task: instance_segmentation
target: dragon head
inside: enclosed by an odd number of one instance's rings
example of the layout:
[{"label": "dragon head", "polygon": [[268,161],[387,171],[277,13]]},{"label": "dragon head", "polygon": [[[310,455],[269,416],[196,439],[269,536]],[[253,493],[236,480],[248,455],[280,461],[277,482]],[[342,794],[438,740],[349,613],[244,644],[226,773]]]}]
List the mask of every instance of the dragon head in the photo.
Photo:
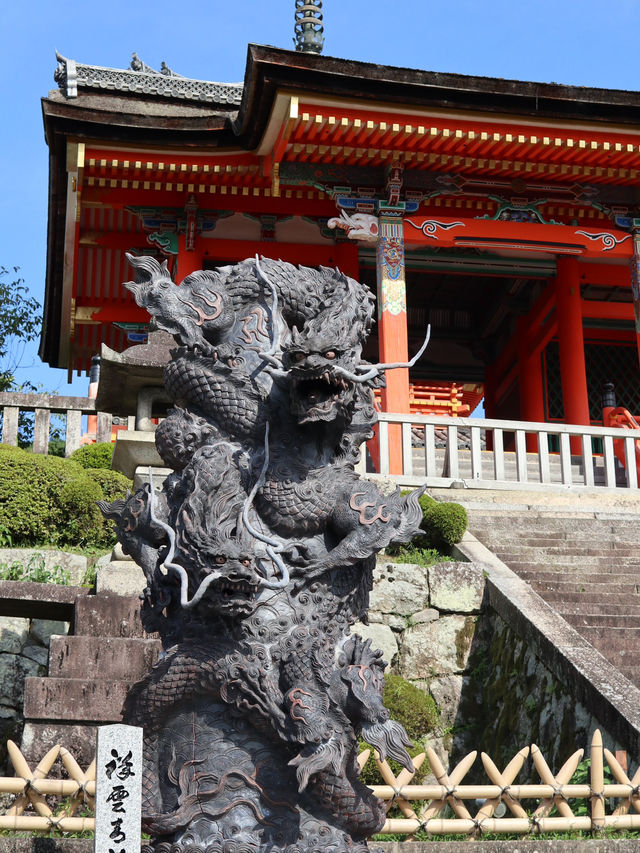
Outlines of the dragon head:
[{"label": "dragon head", "polygon": [[327,294],[321,310],[313,317],[306,321],[301,332],[294,326],[288,343],[283,352],[283,365],[289,374],[291,393],[291,409],[300,424],[335,420],[339,417],[348,417],[355,398],[355,385],[343,373],[353,372],[361,361],[362,344],[371,326],[373,302],[370,292],[345,276],[338,274],[331,292]]}]

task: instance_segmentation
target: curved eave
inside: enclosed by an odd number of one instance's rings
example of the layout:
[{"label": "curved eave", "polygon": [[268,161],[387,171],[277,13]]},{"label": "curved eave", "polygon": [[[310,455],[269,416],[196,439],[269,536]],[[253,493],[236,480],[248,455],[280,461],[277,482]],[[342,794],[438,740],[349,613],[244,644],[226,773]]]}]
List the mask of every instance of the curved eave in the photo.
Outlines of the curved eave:
[{"label": "curved eave", "polygon": [[416,107],[469,110],[478,112],[512,114],[544,120],[567,120],[640,125],[640,93],[631,91],[612,90],[421,71],[384,66],[249,44],[243,99],[235,126],[238,139],[249,151],[257,146],[266,127],[275,95],[278,89],[366,101],[394,102]]}]

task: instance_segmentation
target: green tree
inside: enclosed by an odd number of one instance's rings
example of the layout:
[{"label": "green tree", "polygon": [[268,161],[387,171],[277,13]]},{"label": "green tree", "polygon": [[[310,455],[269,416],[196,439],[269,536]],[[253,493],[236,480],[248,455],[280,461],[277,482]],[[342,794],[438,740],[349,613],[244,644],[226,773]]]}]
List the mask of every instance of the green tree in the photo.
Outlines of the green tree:
[{"label": "green tree", "polygon": [[[13,267],[11,271],[0,265],[0,391],[18,390],[15,373],[21,362],[26,344],[38,338],[41,327],[41,307],[37,300],[30,295],[23,279],[18,275],[20,267]],[[22,390],[36,390],[31,386]]]}]

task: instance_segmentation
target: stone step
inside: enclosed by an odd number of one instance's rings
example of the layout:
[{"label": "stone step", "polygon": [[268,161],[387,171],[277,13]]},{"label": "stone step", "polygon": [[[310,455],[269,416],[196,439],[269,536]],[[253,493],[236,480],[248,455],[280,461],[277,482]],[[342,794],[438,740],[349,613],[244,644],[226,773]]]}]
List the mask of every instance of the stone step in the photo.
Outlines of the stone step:
[{"label": "stone step", "polygon": [[640,686],[640,666],[636,665],[629,665],[622,663],[618,668],[621,673],[630,681],[637,686]]},{"label": "stone step", "polygon": [[605,650],[618,651],[629,651],[638,657],[640,637],[640,629],[633,628],[602,626],[582,626],[579,633],[587,639],[597,648],[602,650],[605,655]]},{"label": "stone step", "polygon": [[136,596],[121,596],[110,593],[102,593],[78,600],[76,607],[75,622],[75,635],[81,635],[148,638],[155,636],[146,634],[140,620],[140,599]]},{"label": "stone step", "polygon": [[0,581],[0,616],[15,616],[25,618],[49,619],[59,621],[73,621],[74,613],[74,605],[77,599],[87,597],[89,592],[88,588],[18,581]]},{"label": "stone step", "polygon": [[[635,617],[640,617],[640,599],[638,604],[626,604],[627,599],[623,599],[625,603],[620,604],[620,596],[610,596],[611,601],[607,603],[602,601],[603,596],[599,594],[590,596],[584,593],[578,594],[582,600],[572,601],[567,601],[567,595],[562,596],[547,592],[545,599],[552,607],[566,619],[571,615],[588,617],[592,616]],[[587,597],[594,600],[585,600]]]},{"label": "stone step", "polygon": [[580,516],[579,511],[565,510],[557,507],[546,512],[536,511],[515,512],[511,510],[490,511],[468,510],[472,525],[489,529],[498,528],[505,528],[513,533],[515,521],[520,532],[529,529],[543,529],[545,537],[552,538],[566,534],[577,535],[579,531],[590,531],[598,529],[629,537],[629,541],[633,541],[633,535],[636,531],[640,515],[612,517],[610,513],[606,519],[594,517],[593,513]]},{"label": "stone step", "polygon": [[547,555],[543,552],[514,553],[497,548],[489,550],[494,550],[498,557],[515,571],[521,568],[537,567],[543,570],[554,571],[571,571],[582,567],[604,573],[629,574],[640,574],[640,561],[635,557],[618,557],[611,553],[601,557],[589,556]]},{"label": "stone step", "polygon": [[507,563],[519,577],[532,583],[554,584],[558,582],[575,582],[587,585],[596,584],[604,587],[615,586],[622,586],[631,590],[632,594],[636,592],[636,586],[640,590],[640,575],[636,573],[595,572],[591,571],[589,566],[585,566],[583,570],[572,569],[554,570],[550,567],[533,564],[524,564],[532,567],[524,569],[519,565]]},{"label": "stone step", "polygon": [[548,560],[559,557],[575,558],[580,557],[636,560],[640,564],[640,548],[636,545],[627,544],[623,545],[613,540],[609,542],[604,541],[600,538],[594,537],[588,544],[583,539],[580,544],[566,541],[561,545],[546,545],[535,540],[517,540],[507,541],[496,539],[492,544],[501,553],[508,553],[515,556],[523,555],[529,559],[543,558]]},{"label": "stone step", "polygon": [[575,627],[580,631],[584,627],[610,627],[635,629],[640,631],[640,614],[636,615],[597,614],[569,613],[562,613],[563,617],[567,622]]},{"label": "stone step", "polygon": [[[563,581],[558,580],[551,582],[540,582],[529,580],[527,581],[543,599],[546,599],[546,593],[555,593],[563,596],[570,593],[601,595],[604,585],[602,584],[589,584],[577,581],[571,581],[567,580]],[[624,585],[606,584],[606,592],[612,594],[625,598],[629,600],[634,598],[638,595],[638,591],[628,585]]]},{"label": "stone step", "polygon": [[82,635],[54,637],[51,641],[49,652],[49,677],[84,678],[90,673],[93,678],[101,680],[138,680],[155,664],[161,649],[161,641],[152,639],[109,637],[95,637]]},{"label": "stone step", "polygon": [[26,720],[35,721],[64,721],[104,723],[109,722],[120,722],[122,705],[132,681],[116,680],[97,680],[43,677],[28,677],[25,681],[24,715]]},{"label": "stone step", "polygon": [[[552,592],[547,592],[544,599],[560,613],[565,606],[570,613],[572,607],[597,608],[597,613],[601,610],[610,610],[615,611],[621,607],[640,607],[640,594],[635,594],[622,599],[617,594],[605,592],[599,586],[595,592],[556,593]],[[620,602],[625,601],[623,606]]]}]

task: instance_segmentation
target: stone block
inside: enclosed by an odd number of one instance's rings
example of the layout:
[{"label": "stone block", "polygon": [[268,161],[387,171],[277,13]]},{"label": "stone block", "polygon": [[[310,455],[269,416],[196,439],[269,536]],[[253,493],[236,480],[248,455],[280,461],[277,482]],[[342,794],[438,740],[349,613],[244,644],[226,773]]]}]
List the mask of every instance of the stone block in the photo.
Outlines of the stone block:
[{"label": "stone block", "polygon": [[475,626],[475,618],[468,616],[451,615],[423,624],[408,628],[403,634],[400,649],[400,674],[409,680],[428,679],[438,676],[464,672],[467,663]]},{"label": "stone block", "polygon": [[407,563],[394,563],[388,560],[380,560],[377,564],[374,576],[374,584],[370,599],[370,609],[383,613],[392,613],[404,616],[408,616],[427,605],[429,592],[428,583],[427,568]]},{"label": "stone block", "polygon": [[15,616],[27,618],[34,618],[68,620],[73,618],[75,601],[86,596],[90,591],[86,588],[65,586],[32,582],[8,581],[0,581],[0,613],[4,616]]},{"label": "stone block", "polygon": [[381,650],[383,653],[383,659],[387,664],[391,664],[398,653],[398,644],[395,635],[389,626],[382,624],[372,624],[368,626],[358,622],[351,628],[351,634],[357,634],[365,640],[370,639],[372,648]]},{"label": "stone block", "polygon": [[464,678],[460,675],[450,675],[432,679],[429,685],[429,689],[439,710],[441,718],[441,724],[445,726],[449,726],[453,725],[456,719],[464,685]]},{"label": "stone block", "polygon": [[36,676],[43,673],[43,668],[36,662],[20,655],[3,653],[0,656],[0,705],[21,709],[23,704],[25,679],[30,676]]},{"label": "stone block", "polygon": [[29,619],[25,618],[6,616],[0,617],[0,652],[19,654],[28,641]]},{"label": "stone block", "polygon": [[39,645],[29,644],[22,649],[21,655],[38,663],[40,666],[47,667],[48,663],[49,655],[47,648]]},{"label": "stone block", "polygon": [[27,572],[30,564],[43,562],[46,570],[51,571],[58,565],[69,573],[69,585],[79,585],[83,582],[87,569],[87,557],[58,550],[33,549],[3,548],[0,551],[0,563],[12,564],[18,562]]},{"label": "stone block", "polygon": [[410,617],[411,621],[414,625],[423,624],[434,621],[439,618],[439,611],[433,608],[426,608],[414,614]]},{"label": "stone block", "polygon": [[140,610],[141,602],[138,595],[128,596],[116,595],[112,593],[102,593],[79,599],[76,605],[75,620],[75,635],[89,634],[95,636],[128,637],[142,637],[146,636],[140,620]]},{"label": "stone block", "polygon": [[64,635],[68,634],[70,626],[69,622],[65,622],[57,620],[37,619],[32,619],[30,627],[31,636],[44,646],[48,647],[52,636],[55,635]]},{"label": "stone block", "polygon": [[95,757],[96,741],[96,727],[92,725],[87,725],[59,722],[43,722],[27,721],[24,727],[20,747],[30,767],[36,767],[44,755],[55,745],[62,744],[68,749],[83,769],[88,767]]},{"label": "stone block", "polygon": [[106,681],[81,679],[28,677],[24,689],[24,715],[27,720],[58,720],[102,722],[120,722],[122,706],[131,681]]},{"label": "stone block", "polygon": [[121,596],[128,596],[139,595],[146,586],[146,580],[142,570],[133,560],[125,560],[121,561],[112,561],[107,565],[98,569],[96,577],[96,593],[111,593]]},{"label": "stone block", "polygon": [[140,466],[149,467],[163,467],[164,463],[156,450],[155,441],[155,433],[151,431],[120,430],[117,434],[111,466],[113,470],[119,471],[129,478],[133,480],[136,468]]},{"label": "stone block", "polygon": [[157,660],[161,647],[160,640],[133,638],[85,636],[55,637],[51,642],[49,660],[49,675],[53,677],[84,678],[89,674],[98,679],[121,680],[137,680],[147,673]]},{"label": "stone block", "polygon": [[485,585],[485,576],[481,567],[467,562],[440,563],[429,568],[430,605],[441,611],[464,613],[472,613],[477,612],[481,609]]}]

